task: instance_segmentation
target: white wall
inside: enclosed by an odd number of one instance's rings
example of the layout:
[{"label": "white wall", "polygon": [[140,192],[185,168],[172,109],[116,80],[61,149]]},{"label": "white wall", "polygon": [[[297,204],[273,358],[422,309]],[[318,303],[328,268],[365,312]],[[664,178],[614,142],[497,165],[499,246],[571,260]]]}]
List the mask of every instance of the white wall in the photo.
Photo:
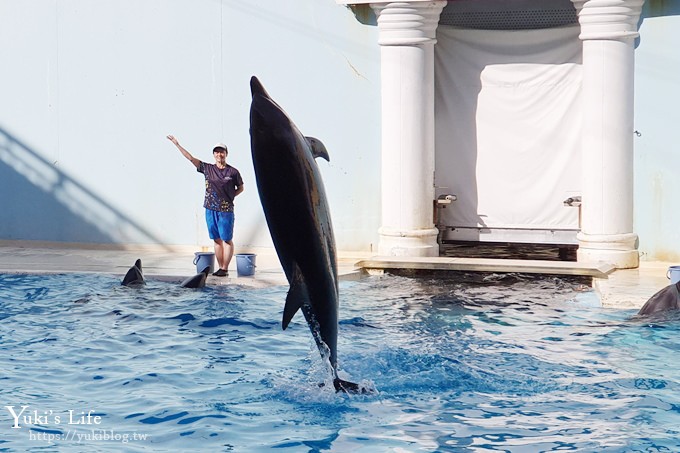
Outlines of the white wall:
[{"label": "white wall", "polygon": [[635,128],[641,135],[635,138],[635,230],[639,236],[639,248],[642,260],[663,260],[680,263],[680,174],[680,129],[677,119],[680,115],[680,52],[680,2],[674,2],[662,11],[651,9],[647,13],[657,13],[659,17],[645,17],[640,28],[640,40],[636,52],[636,67]]},{"label": "white wall", "polygon": [[249,136],[250,76],[257,75],[273,97],[286,109],[303,133],[321,138],[329,150],[331,162],[320,161],[340,250],[368,250],[376,243],[379,224],[380,76],[377,28],[359,24],[350,11],[331,0],[289,0],[282,2],[211,0],[96,0],[0,0],[0,240],[27,240],[131,244],[206,245],[210,243],[203,224],[203,179],[164,136],[172,132],[195,156],[211,162],[213,143],[223,140],[230,148],[229,162],[241,170],[246,190],[237,200],[236,242],[238,247],[271,245],[258,197],[251,160]]},{"label": "white wall", "polygon": [[[203,219],[201,178],[164,137],[171,132],[194,154],[209,161],[213,143],[224,140],[230,147],[230,161],[242,171],[247,189],[237,201],[236,246],[268,246],[270,242],[261,210],[250,159],[248,121],[250,76],[256,74],[305,134],[321,137],[330,151],[331,162],[320,161],[340,250],[368,250],[376,243],[379,224],[380,86],[380,60],[376,26],[361,25],[350,11],[330,0],[288,0],[284,1],[220,0],[0,0],[0,240],[28,240],[128,244],[209,245]],[[680,5],[673,3],[646,10],[636,55],[636,127],[643,135],[635,140],[635,230],[639,235],[642,258],[680,261],[680,212],[677,207],[680,130],[676,123],[680,92],[677,82],[680,71]]]}]

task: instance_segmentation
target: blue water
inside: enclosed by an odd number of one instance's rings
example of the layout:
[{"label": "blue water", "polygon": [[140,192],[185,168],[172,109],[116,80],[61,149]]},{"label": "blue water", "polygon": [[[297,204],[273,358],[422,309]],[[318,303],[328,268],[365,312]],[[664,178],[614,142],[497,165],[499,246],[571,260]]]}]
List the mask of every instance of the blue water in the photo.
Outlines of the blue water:
[{"label": "blue water", "polygon": [[[342,376],[377,390],[373,395],[348,396],[318,385],[326,379],[326,370],[300,313],[285,332],[279,327],[287,287],[256,289],[228,285],[191,291],[166,282],[152,281],[142,289],[120,287],[118,277],[95,275],[0,275],[0,451],[330,451],[401,452],[678,451],[680,445],[680,319],[671,318],[657,322],[629,321],[635,311],[602,309],[591,290],[574,280],[497,275],[444,279],[387,276],[342,283],[338,355]],[[27,406],[16,424],[8,405],[17,415]]]}]

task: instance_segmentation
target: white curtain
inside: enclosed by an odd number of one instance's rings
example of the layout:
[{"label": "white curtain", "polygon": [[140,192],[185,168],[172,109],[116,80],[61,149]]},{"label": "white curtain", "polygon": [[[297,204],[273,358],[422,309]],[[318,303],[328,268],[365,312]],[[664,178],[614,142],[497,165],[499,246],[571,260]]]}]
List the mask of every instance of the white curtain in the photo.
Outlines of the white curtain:
[{"label": "white curtain", "polygon": [[458,200],[449,208],[442,210],[442,224],[463,228],[540,229],[578,229],[578,209],[565,207],[562,202],[568,197],[580,194],[581,168],[580,138],[581,128],[581,45],[578,26],[537,30],[505,31],[468,30],[439,26],[435,51],[436,166],[435,183],[438,195],[448,193],[457,194]]}]

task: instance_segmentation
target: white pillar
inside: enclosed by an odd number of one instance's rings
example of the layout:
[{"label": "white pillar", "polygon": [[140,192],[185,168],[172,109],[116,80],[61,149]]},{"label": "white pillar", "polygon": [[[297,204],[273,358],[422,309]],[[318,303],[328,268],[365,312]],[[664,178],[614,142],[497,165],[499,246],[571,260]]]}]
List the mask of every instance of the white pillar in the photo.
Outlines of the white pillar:
[{"label": "white pillar", "polygon": [[441,12],[447,1],[413,1],[370,3],[377,15],[381,50],[382,115],[382,225],[380,231],[379,254],[389,256],[438,256],[437,231],[434,227],[433,214],[434,186],[434,54],[435,34]]},{"label": "white pillar", "polygon": [[634,268],[638,266],[637,236],[633,231],[633,195],[634,41],[638,36],[637,23],[644,0],[572,0],[579,14],[583,47],[583,124],[582,157],[583,172],[581,232],[577,236],[579,243],[578,262],[609,262],[619,268]]}]

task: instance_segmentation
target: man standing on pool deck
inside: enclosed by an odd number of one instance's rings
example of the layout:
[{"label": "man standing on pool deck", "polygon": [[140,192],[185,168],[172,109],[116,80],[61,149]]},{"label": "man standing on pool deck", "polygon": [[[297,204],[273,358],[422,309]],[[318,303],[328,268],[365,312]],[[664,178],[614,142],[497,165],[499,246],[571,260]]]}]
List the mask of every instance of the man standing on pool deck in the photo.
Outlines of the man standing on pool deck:
[{"label": "man standing on pool deck", "polygon": [[234,249],[233,240],[234,212],[234,198],[244,191],[242,178],[238,170],[225,162],[228,153],[227,146],[222,143],[216,144],[213,149],[215,164],[206,163],[196,158],[180,145],[177,139],[171,135],[166,136],[192,164],[196,167],[197,171],[204,174],[206,189],[204,203],[206,221],[210,238],[214,241],[215,254],[220,268],[211,275],[222,277],[228,276],[228,267],[233,256]]}]

